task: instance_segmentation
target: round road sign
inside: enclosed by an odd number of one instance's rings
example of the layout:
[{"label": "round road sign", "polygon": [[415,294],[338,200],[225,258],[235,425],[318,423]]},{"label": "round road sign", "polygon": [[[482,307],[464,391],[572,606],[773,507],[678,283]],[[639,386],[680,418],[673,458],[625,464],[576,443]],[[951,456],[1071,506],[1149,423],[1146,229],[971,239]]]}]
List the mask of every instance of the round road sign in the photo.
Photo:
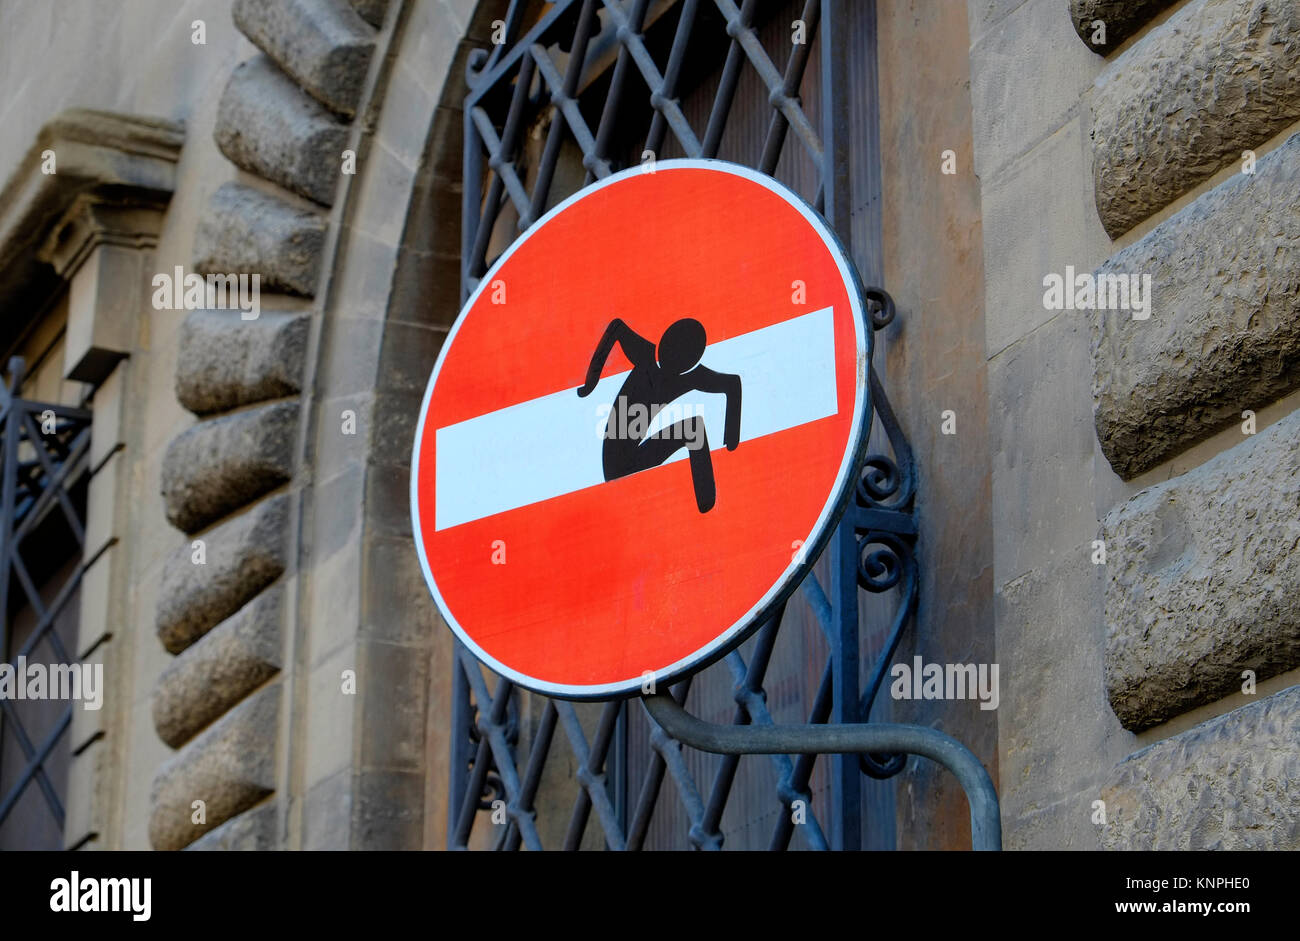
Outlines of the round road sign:
[{"label": "round road sign", "polygon": [[484,664],[527,688],[565,698],[592,699],[634,693],[692,672],[736,647],[794,588],[833,530],[856,483],[870,407],[866,382],[871,340],[854,267],[824,220],[794,193],[761,173],[721,161],[672,160],[611,175],[557,205],[515,242],[483,277],[445,340],[424,394],[412,458],[411,507],[416,547],[428,586],[451,629]]}]

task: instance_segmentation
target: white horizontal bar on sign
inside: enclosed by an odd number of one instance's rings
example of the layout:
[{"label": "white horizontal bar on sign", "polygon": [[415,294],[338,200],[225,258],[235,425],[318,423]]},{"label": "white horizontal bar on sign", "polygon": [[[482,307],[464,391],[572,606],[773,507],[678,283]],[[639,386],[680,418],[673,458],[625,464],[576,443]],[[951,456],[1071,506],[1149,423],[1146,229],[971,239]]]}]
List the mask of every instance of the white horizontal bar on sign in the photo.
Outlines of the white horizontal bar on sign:
[{"label": "white horizontal bar on sign", "polygon": [[[602,453],[607,416],[629,371],[602,378],[590,396],[578,398],[576,386],[436,429],[435,528],[441,530],[604,483]],[[833,312],[826,308],[709,345],[701,363],[717,372],[740,375],[742,388],[741,443],[831,416],[837,413]],[[687,415],[702,414],[711,450],[722,449],[726,402],[723,394],[692,392],[679,398],[652,420],[645,434],[651,435]],[[668,459],[668,463],[686,457],[684,448]]]}]

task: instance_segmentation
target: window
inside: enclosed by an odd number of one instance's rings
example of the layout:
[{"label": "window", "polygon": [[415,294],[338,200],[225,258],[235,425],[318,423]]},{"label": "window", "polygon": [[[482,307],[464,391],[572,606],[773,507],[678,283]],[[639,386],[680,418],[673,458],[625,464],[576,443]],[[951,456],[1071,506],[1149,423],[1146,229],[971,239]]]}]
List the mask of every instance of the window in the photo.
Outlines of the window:
[{"label": "window", "polygon": [[[63,381],[63,322],[58,309],[40,320],[21,348],[30,358],[12,356],[0,395],[0,662],[6,664],[16,688],[0,698],[0,849],[62,849],[72,715],[79,703],[53,695],[49,667],[77,660],[79,584],[86,566],[82,559],[90,445],[90,412],[80,406],[83,384]],[[28,664],[41,675],[42,698],[28,698],[35,687]]]}]

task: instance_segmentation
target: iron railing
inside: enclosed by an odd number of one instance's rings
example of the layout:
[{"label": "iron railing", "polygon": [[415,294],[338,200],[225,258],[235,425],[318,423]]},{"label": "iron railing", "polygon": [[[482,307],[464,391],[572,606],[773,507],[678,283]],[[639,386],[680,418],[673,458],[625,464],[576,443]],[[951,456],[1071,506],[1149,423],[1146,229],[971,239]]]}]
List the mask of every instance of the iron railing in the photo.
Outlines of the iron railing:
[{"label": "iron railing", "polygon": [[[458,641],[454,674],[448,846],[466,849],[481,815],[505,812],[491,845],[501,849],[543,849],[535,804],[557,729],[577,762],[576,793],[562,847],[578,849],[594,812],[608,849],[643,849],[667,774],[690,821],[686,837],[696,849],[721,849],[723,814],[745,754],[770,754],[777,780],[774,798],[781,806],[768,845],[785,850],[798,830],[809,849],[856,849],[862,845],[862,774],[884,779],[902,771],[908,754],[923,754],[953,769],[969,796],[975,847],[998,848],[1000,839],[996,794],[985,770],[965,748],[935,730],[867,723],[870,708],[918,603],[913,455],[873,366],[868,374],[875,426],[894,454],[870,453],[849,508],[829,547],[830,593],[811,570],[800,586],[830,649],[804,726],[776,726],[763,685],[785,614],[785,604],[758,630],[747,660],[736,650],[705,672],[727,670],[735,701],[732,727],[703,723],[683,710],[695,676],[640,702],[653,721],[648,766],[634,801],[627,778],[627,700],[603,704],[590,741],[574,703],[547,698],[520,767],[517,687],[499,676],[491,692],[482,667]],[[710,0],[726,31],[718,45],[717,87],[701,134],[693,127],[679,98],[689,51],[695,57],[707,0],[558,0],[524,33],[525,1],[512,0],[504,24],[504,42],[472,55],[467,69],[462,230],[462,300],[467,299],[497,253],[568,192],[553,192],[563,149],[576,143],[588,184],[669,143],[690,158],[718,157],[744,70],[756,72],[771,110],[755,168],[775,175],[791,134],[819,175],[812,203],[850,247],[850,118],[865,119],[867,243],[856,253],[868,284],[880,281],[879,161],[876,134],[874,0],[856,0],[855,15],[865,16],[866,83],[855,86],[857,116],[849,113],[847,0],[806,0],[801,9],[804,43],[793,43],[783,69],[777,68],[757,33],[757,0]],[[897,605],[863,689],[858,590],[897,594]],[[815,42],[820,47],[820,132],[799,97]],[[825,826],[814,813],[810,784],[818,754],[829,754],[829,820]],[[706,793],[685,761],[682,743],[723,756]],[[636,98],[650,109],[643,147],[628,148],[625,111]],[[884,290],[867,291],[873,327],[881,330],[896,314]],[[672,27],[670,42],[658,42],[660,67],[645,33],[649,19]],[[521,165],[526,135],[541,126],[546,142],[527,168]],[[600,83],[608,83],[594,129],[587,121]],[[518,216],[513,233],[501,233],[505,208]]]}]

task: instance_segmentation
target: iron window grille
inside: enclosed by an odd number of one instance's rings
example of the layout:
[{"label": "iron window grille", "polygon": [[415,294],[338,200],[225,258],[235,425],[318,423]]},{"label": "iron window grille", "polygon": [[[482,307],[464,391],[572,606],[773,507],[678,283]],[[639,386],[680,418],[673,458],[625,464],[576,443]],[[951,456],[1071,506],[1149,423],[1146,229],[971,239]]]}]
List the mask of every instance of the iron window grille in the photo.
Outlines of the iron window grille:
[{"label": "iron window grille", "polygon": [[[16,356],[9,361],[9,381],[0,387],[0,653],[11,666],[45,648],[54,662],[66,664],[77,662],[56,629],[56,621],[75,596],[86,570],[95,560],[81,560],[85,544],[84,486],[89,464],[91,413],[85,409],[24,398],[21,393],[26,363]],[[69,702],[38,740],[33,739],[13,701],[0,696],[0,744],[9,736],[17,743],[25,762],[0,800],[0,826],[6,820],[30,785],[35,783],[58,830],[62,831],[65,813],[59,787],[46,766],[70,728],[74,703]],[[12,614],[25,605],[35,617],[33,627],[16,650]],[[80,560],[63,574],[49,572],[51,564],[71,557]],[[38,585],[40,581],[51,598],[46,602]]]},{"label": "iron window grille", "polygon": [[[536,802],[558,731],[576,763],[576,791],[562,847],[578,850],[594,814],[610,850],[647,849],[666,776],[674,785],[679,802],[666,815],[683,824],[689,845],[705,850],[723,847],[723,817],[747,754],[768,754],[776,779],[769,848],[787,849],[797,831],[810,849],[855,849],[862,846],[862,775],[884,779],[903,771],[909,751],[941,760],[957,771],[971,801],[974,840],[980,849],[998,846],[996,798],[981,765],[959,745],[931,731],[868,723],[872,703],[918,603],[913,455],[873,366],[869,374],[876,445],[887,442],[891,453],[870,453],[846,517],[827,549],[830,591],[812,570],[799,587],[828,649],[803,727],[776,724],[764,685],[787,611],[784,604],[743,647],[701,673],[675,684],[670,695],[603,703],[590,738],[574,703],[545,698],[535,729],[523,730],[515,684],[496,676],[492,690],[484,669],[457,640],[454,670],[448,848],[469,848],[474,822],[494,811],[506,814],[490,843],[497,849],[543,849]],[[847,4],[842,0],[811,0],[789,7],[799,13],[804,42],[791,40],[783,69],[774,62],[760,37],[759,6],[770,22],[775,4],[729,0],[511,0],[503,25],[504,41],[470,56],[464,117],[461,297],[466,300],[499,252],[577,186],[556,184],[565,150],[579,149],[583,186],[649,156],[719,157],[742,86],[756,79],[768,113],[762,142],[740,160],[767,174],[803,175],[804,195],[852,248],[849,133],[855,121],[864,123],[865,243],[857,253],[867,283],[880,282],[878,145],[876,135],[874,0],[858,0],[853,13],[862,17],[865,87],[857,86],[856,114],[849,111]],[[896,596],[893,614],[878,632],[878,654],[863,684],[858,591]],[[694,684],[711,682],[731,687],[731,731],[702,723],[681,711]],[[704,82],[716,84],[704,122],[691,123],[684,105],[688,71],[698,72],[702,57],[711,70]],[[717,754],[708,786],[668,727]],[[869,289],[868,300],[875,330],[892,322],[894,306],[883,290]],[[829,755],[823,771],[826,823],[814,813],[813,783],[819,753]],[[656,721],[641,720],[643,755],[635,754],[631,711],[644,708]],[[818,96],[819,119],[805,109],[804,94]],[[633,759],[645,764],[636,787],[629,777]],[[865,752],[867,739],[899,751]],[[648,117],[642,138],[627,126]],[[816,49],[819,75],[815,83],[808,68]],[[527,157],[529,137],[545,142]],[[701,55],[711,30],[715,50]]]}]

